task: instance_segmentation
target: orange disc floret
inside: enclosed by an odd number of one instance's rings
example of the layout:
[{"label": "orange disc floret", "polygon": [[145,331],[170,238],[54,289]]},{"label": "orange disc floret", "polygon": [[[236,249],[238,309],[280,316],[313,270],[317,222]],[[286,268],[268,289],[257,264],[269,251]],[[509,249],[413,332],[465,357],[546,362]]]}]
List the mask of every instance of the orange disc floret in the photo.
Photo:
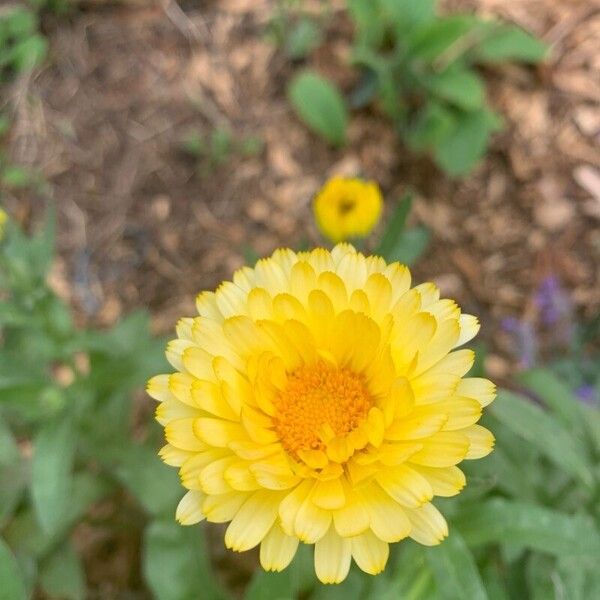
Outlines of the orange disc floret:
[{"label": "orange disc floret", "polygon": [[335,435],[344,435],[350,433],[365,419],[372,404],[371,399],[363,378],[346,368],[335,368],[321,360],[313,364],[301,366],[288,376],[288,385],[275,402],[277,411],[274,417],[275,428],[285,449],[294,457],[300,449],[324,450],[326,433],[331,431]]}]

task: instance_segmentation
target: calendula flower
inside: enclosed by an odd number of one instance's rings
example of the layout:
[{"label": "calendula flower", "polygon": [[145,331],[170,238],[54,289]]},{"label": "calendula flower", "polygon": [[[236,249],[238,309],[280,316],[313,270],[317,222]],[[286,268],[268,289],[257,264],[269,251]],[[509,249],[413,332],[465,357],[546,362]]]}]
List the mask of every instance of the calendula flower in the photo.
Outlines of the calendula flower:
[{"label": "calendula flower", "polygon": [[202,292],[197,299],[198,317],[181,319],[177,327],[178,338],[167,345],[167,357],[177,372],[151,378],[147,392],[158,401],[157,419],[165,428],[167,445],[159,452],[164,462],[179,468],[182,484],[188,491],[177,508],[176,518],[186,526],[200,521],[229,522],[225,537],[226,547],[239,552],[260,545],[260,561],[265,570],[280,571],[290,563],[300,542],[314,545],[315,572],[322,583],[339,583],[347,576],[352,557],[362,570],[373,575],[385,569],[390,544],[409,537],[425,545],[439,544],[448,534],[447,523],[432,502],[434,496],[454,496],[466,485],[463,473],[456,465],[464,459],[482,458],[491,451],[494,439],[489,431],[476,424],[484,407],[494,399],[495,387],[489,380],[464,377],[474,362],[472,350],[456,349],[478,333],[477,318],[463,314],[453,300],[440,299],[437,287],[429,282],[412,288],[409,270],[399,263],[388,264],[380,257],[365,257],[348,244],[339,244],[331,252],[321,249],[299,253],[281,249],[252,268],[244,267],[214,292]]},{"label": "calendula flower", "polygon": [[334,177],[327,182],[316,196],[314,202],[314,213],[317,224],[322,233],[334,243],[354,238],[359,238],[367,236],[375,226],[380,218],[383,206],[383,200],[379,187],[375,182],[352,178]]},{"label": "calendula flower", "polygon": [[1,208],[0,209],[0,240],[2,240],[4,236],[4,233],[5,225],[8,219],[8,217],[5,211]]}]

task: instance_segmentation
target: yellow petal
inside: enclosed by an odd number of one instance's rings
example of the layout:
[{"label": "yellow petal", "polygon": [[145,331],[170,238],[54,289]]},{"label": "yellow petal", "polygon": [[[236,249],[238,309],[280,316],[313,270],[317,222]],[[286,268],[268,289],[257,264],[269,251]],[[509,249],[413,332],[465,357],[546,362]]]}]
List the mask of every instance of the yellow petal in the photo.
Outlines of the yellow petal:
[{"label": "yellow petal", "polygon": [[403,507],[394,500],[378,485],[373,483],[365,486],[360,490],[360,494],[363,496],[370,519],[370,528],[377,537],[383,541],[392,543],[399,541],[408,536],[411,528],[410,523]]},{"label": "yellow petal", "polygon": [[164,445],[158,453],[160,457],[167,465],[179,467],[188,459],[194,455],[194,452],[182,450],[169,444]]},{"label": "yellow petal", "polygon": [[219,322],[223,322],[223,316],[220,311],[217,304],[215,294],[214,292],[204,291],[199,294],[196,298],[196,307],[200,316]]},{"label": "yellow petal", "polygon": [[460,335],[454,347],[460,346],[468,342],[476,336],[480,328],[479,320],[474,315],[462,314],[459,319],[460,325]]},{"label": "yellow petal", "polygon": [[314,543],[323,537],[329,528],[332,518],[331,511],[319,507],[313,502],[312,493],[305,498],[300,507],[296,516],[294,526],[294,532],[299,539],[305,543],[309,544]]},{"label": "yellow petal", "polygon": [[208,495],[222,494],[231,492],[232,488],[225,478],[225,471],[238,460],[235,456],[229,455],[214,461],[204,467],[200,473],[200,483],[202,491]]},{"label": "yellow petal", "polygon": [[368,278],[365,287],[365,292],[368,296],[371,308],[371,313],[376,320],[380,319],[391,309],[392,287],[388,279],[382,273],[373,273]]},{"label": "yellow petal", "polygon": [[245,315],[247,312],[247,293],[239,287],[234,282],[228,281],[224,281],[218,288],[215,293],[215,300],[220,312],[225,319],[237,315]]},{"label": "yellow petal", "polygon": [[328,296],[331,301],[335,311],[338,313],[344,310],[348,304],[348,297],[345,285],[341,278],[331,271],[327,271],[320,274],[318,278],[318,284],[321,290]]},{"label": "yellow petal", "polygon": [[456,390],[457,395],[474,399],[480,403],[482,407],[489,405],[494,399],[496,395],[496,387],[494,383],[484,378],[465,378],[460,380]]},{"label": "yellow petal", "polygon": [[158,375],[153,377],[148,381],[146,389],[148,395],[155,400],[160,402],[172,399],[173,395],[169,388],[169,375]]},{"label": "yellow petal", "polygon": [[469,398],[454,397],[449,399],[416,408],[412,415],[425,418],[438,413],[445,414],[447,418],[443,426],[443,431],[452,431],[462,429],[471,425],[477,422],[481,416],[482,408],[478,402]]},{"label": "yellow petal", "polygon": [[314,486],[312,500],[318,507],[331,510],[343,507],[345,503],[345,496],[342,484],[340,479],[330,479],[332,480],[318,481]]},{"label": "yellow petal", "polygon": [[167,441],[171,445],[182,450],[193,451],[202,451],[207,447],[205,442],[202,441],[196,433],[194,427],[196,420],[195,418],[185,418],[172,421],[165,426],[165,436]]},{"label": "yellow petal", "polygon": [[326,534],[316,542],[314,556],[315,571],[318,578],[322,583],[329,584],[336,584],[342,582],[346,577],[349,571],[351,560],[351,543],[349,539],[340,537],[332,526]]},{"label": "yellow petal", "polygon": [[487,456],[493,449],[495,443],[495,439],[492,433],[484,427],[477,425],[471,425],[471,426],[461,430],[460,433],[464,435],[468,440],[469,444],[467,453],[465,457],[467,459],[478,459]]},{"label": "yellow petal", "polygon": [[263,490],[259,490],[251,495],[244,503],[233,518],[225,533],[225,544],[227,548],[240,552],[248,550],[258,545],[270,530],[277,516],[278,507],[281,497],[281,493]]},{"label": "yellow petal", "polygon": [[447,320],[437,323],[437,327],[434,335],[424,348],[420,350],[417,363],[413,375],[417,375],[424,372],[448,355],[452,348],[456,346],[460,333],[460,327],[458,321],[454,320]]},{"label": "yellow petal", "polygon": [[445,497],[450,497],[459,493],[464,487],[466,483],[465,475],[458,467],[454,466],[439,468],[420,466],[413,467],[420,472],[429,482],[435,495]]},{"label": "yellow petal", "polygon": [[161,402],[157,407],[155,413],[156,420],[163,426],[172,421],[191,418],[192,419],[202,414],[200,410],[194,408],[175,399]]},{"label": "yellow petal", "polygon": [[231,441],[243,439],[247,439],[244,429],[240,424],[218,418],[200,417],[194,420],[193,426],[195,434],[198,438],[213,446],[222,447],[227,447]]},{"label": "yellow petal", "polygon": [[366,426],[366,431],[369,443],[376,447],[380,446],[383,440],[385,427],[384,416],[381,410],[376,407],[372,407],[369,411]]},{"label": "yellow petal", "polygon": [[404,465],[393,468],[384,470],[376,477],[377,481],[386,492],[395,500],[402,505],[408,507],[416,508],[431,500],[433,496],[433,491],[431,486],[427,479],[414,469]]},{"label": "yellow petal", "polygon": [[365,572],[372,575],[376,575],[384,570],[389,556],[389,544],[381,540],[369,530],[351,539],[351,552],[354,559],[360,569]]},{"label": "yellow petal", "polygon": [[250,495],[248,492],[233,491],[233,492],[223,494],[206,496],[202,504],[202,510],[208,521],[214,523],[225,523],[231,521],[242,505]]},{"label": "yellow petal", "polygon": [[284,532],[289,535],[294,535],[296,517],[300,508],[315,484],[312,480],[305,479],[285,496],[279,507],[279,516],[281,521],[281,525]]},{"label": "yellow petal", "polygon": [[414,413],[405,419],[398,419],[385,431],[385,438],[388,440],[400,441],[411,440],[418,440],[429,437],[442,429],[448,418],[446,414],[436,412],[432,414],[417,415],[413,416]]},{"label": "yellow petal", "polygon": [[249,463],[245,461],[237,461],[228,467],[224,472],[224,478],[231,488],[242,491],[250,491],[255,490],[261,487],[250,469]]},{"label": "yellow petal", "polygon": [[191,489],[202,490],[200,479],[200,475],[204,468],[213,462],[231,455],[226,449],[218,448],[209,448],[204,451],[192,454],[181,466],[179,473],[182,483],[186,488]]},{"label": "yellow petal", "polygon": [[439,432],[428,438],[421,440],[423,447],[421,450],[410,457],[410,462],[421,465],[435,467],[444,467],[456,465],[465,458],[469,447],[469,439],[463,434],[465,430],[459,432]]},{"label": "yellow petal", "polygon": [[425,372],[428,376],[443,375],[454,375],[460,377],[464,376],[472,367],[474,360],[474,352],[469,349],[462,349],[451,352]]},{"label": "yellow petal", "polygon": [[201,408],[205,411],[215,416],[232,421],[238,421],[238,417],[225,400],[222,393],[220,385],[210,381],[194,379],[191,389],[191,396],[195,405]]},{"label": "yellow petal", "polygon": [[419,543],[429,546],[438,545],[448,534],[448,527],[444,518],[433,504],[429,503],[415,509],[407,509],[406,512],[412,525],[410,537]]},{"label": "yellow petal", "polygon": [[191,490],[186,493],[179,503],[176,510],[176,520],[183,525],[192,525],[201,521],[205,518],[201,508],[203,500],[205,496],[201,491]]},{"label": "yellow petal", "polygon": [[366,507],[366,500],[354,491],[350,485],[345,485],[345,496],[346,500],[344,506],[333,512],[333,519],[335,528],[339,535],[343,537],[350,537],[358,535],[364,532],[369,528],[370,522],[369,512]]},{"label": "yellow petal", "polygon": [[286,568],[291,562],[296,553],[299,542],[298,538],[285,534],[278,523],[276,522],[260,544],[260,563],[264,570],[278,572]]},{"label": "yellow petal", "polygon": [[253,463],[250,468],[256,479],[260,484],[268,489],[277,490],[286,490],[291,488],[299,482],[299,478],[294,473],[290,467],[288,458],[281,452],[258,462]]}]

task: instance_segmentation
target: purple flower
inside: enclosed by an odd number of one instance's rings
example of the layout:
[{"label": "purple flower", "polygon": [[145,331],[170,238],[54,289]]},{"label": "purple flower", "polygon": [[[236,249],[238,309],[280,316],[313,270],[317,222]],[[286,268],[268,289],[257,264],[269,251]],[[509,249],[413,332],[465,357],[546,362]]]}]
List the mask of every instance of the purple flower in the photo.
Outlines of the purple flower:
[{"label": "purple flower", "polygon": [[595,386],[588,384],[583,384],[576,389],[575,393],[579,400],[580,400],[585,404],[592,406],[598,404],[598,395]]},{"label": "purple flower", "polygon": [[519,360],[519,364],[521,368],[526,369],[533,367],[536,363],[537,349],[537,340],[534,328],[532,323],[524,320],[522,321],[512,317],[507,317],[502,320],[501,325],[502,329],[511,335],[513,339],[515,350]]}]

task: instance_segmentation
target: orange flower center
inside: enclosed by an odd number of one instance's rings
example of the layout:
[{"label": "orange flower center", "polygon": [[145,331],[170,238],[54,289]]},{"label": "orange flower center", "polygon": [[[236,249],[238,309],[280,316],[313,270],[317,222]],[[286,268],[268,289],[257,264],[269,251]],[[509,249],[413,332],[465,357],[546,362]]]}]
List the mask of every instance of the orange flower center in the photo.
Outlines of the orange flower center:
[{"label": "orange flower center", "polygon": [[357,427],[366,417],[372,402],[363,378],[346,368],[335,368],[323,362],[318,362],[314,364],[302,366],[289,375],[286,389],[278,398],[275,403],[277,411],[274,418],[275,428],[287,452],[294,456],[301,449],[321,450],[325,448],[324,438],[347,434]]}]

